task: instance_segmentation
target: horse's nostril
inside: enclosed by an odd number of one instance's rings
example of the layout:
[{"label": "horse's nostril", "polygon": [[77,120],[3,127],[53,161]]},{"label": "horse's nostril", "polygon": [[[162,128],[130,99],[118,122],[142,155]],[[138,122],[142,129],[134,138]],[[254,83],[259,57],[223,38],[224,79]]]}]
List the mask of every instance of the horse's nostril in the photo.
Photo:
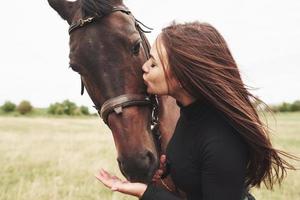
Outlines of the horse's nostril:
[{"label": "horse's nostril", "polygon": [[117,160],[119,167],[121,170],[122,172],[123,166],[123,165],[119,158]]},{"label": "horse's nostril", "polygon": [[117,160],[119,167],[120,170],[123,175],[127,178],[129,178],[126,173],[124,167],[124,165],[122,161],[120,161],[119,157]]},{"label": "horse's nostril", "polygon": [[154,156],[152,152],[148,151],[147,150],[144,156],[145,157],[145,161],[146,161],[148,165],[152,165],[152,164],[154,161]]},{"label": "horse's nostril", "polygon": [[117,161],[119,165],[120,170],[125,177],[129,180],[131,181],[146,182],[150,181],[156,168],[158,163],[154,153],[150,152],[152,151],[145,150],[131,157],[121,157],[117,159]]},{"label": "horse's nostril", "polygon": [[121,166],[121,163],[119,158],[117,158],[118,165]]}]

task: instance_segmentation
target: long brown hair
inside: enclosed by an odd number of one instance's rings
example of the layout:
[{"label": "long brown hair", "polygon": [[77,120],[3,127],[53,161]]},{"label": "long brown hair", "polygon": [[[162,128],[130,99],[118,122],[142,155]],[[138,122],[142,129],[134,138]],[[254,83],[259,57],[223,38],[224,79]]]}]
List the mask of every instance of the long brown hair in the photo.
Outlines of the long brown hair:
[{"label": "long brown hair", "polygon": [[[294,169],[294,167],[281,157],[296,158],[291,155],[282,151],[273,148],[269,137],[269,129],[260,119],[255,107],[252,102],[256,101],[263,102],[250,93],[247,86],[243,83],[236,63],[224,39],[214,27],[206,23],[193,22],[193,23],[178,24],[174,23],[163,29],[159,37],[157,44],[159,56],[164,66],[167,64],[171,72],[189,94],[196,98],[202,98],[209,102],[220,111],[224,114],[230,123],[242,137],[248,146],[249,158],[246,175],[245,186],[250,187],[259,186],[263,182],[268,189],[272,189],[277,180],[280,184],[286,175],[286,169]],[[166,52],[167,58],[162,60],[161,45],[164,47]]]}]

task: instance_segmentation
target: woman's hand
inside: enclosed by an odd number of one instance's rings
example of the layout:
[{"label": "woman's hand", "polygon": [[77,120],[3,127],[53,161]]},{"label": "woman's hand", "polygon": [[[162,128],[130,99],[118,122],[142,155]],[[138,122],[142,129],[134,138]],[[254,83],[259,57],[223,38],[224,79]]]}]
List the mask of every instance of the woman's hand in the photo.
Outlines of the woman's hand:
[{"label": "woman's hand", "polygon": [[166,171],[166,155],[161,155],[160,160],[160,166],[158,170],[157,169],[152,179],[153,182],[156,182],[160,180],[162,176]]},{"label": "woman's hand", "polygon": [[143,196],[144,192],[146,191],[147,185],[142,183],[132,183],[128,181],[127,180],[123,181],[119,178],[115,176],[113,176],[103,169],[102,168],[96,176],[97,179],[102,182],[105,186],[109,188],[113,191],[117,191],[122,193],[135,196],[139,198]]}]

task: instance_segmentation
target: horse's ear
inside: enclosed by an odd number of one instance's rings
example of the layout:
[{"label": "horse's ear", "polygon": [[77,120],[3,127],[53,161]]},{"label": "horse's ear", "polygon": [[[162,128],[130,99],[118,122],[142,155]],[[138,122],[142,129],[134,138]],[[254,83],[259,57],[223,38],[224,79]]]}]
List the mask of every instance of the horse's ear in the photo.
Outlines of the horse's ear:
[{"label": "horse's ear", "polygon": [[79,8],[79,0],[75,1],[59,0],[48,0],[49,5],[55,10],[57,11],[60,16],[70,24],[71,24],[72,18],[74,14]]}]

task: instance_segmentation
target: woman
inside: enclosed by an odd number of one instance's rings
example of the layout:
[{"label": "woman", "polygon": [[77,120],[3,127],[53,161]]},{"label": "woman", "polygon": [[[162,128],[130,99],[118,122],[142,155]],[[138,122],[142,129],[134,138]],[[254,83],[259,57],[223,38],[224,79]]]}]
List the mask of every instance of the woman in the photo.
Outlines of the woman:
[{"label": "woman", "polygon": [[[170,174],[176,186],[185,192],[188,200],[234,200],[251,199],[248,190],[263,183],[271,189],[276,182],[281,182],[286,173],[286,169],[294,169],[291,165],[281,158],[280,155],[290,157],[288,154],[274,149],[271,144],[267,129],[260,120],[252,102],[259,100],[248,92],[240,77],[239,71],[226,43],[216,29],[208,24],[195,22],[183,24],[173,24],[163,29],[161,33],[156,40],[151,50],[151,57],[143,66],[144,73],[143,77],[149,93],[161,95],[169,95],[175,98],[180,108],[180,116],[173,135],[168,145],[166,155],[170,165]],[[97,177],[105,185],[115,191],[136,196],[144,200],[176,200],[180,198],[167,191],[152,184],[132,183],[121,180],[105,171],[101,170]],[[156,175],[162,175],[159,170]]]}]

